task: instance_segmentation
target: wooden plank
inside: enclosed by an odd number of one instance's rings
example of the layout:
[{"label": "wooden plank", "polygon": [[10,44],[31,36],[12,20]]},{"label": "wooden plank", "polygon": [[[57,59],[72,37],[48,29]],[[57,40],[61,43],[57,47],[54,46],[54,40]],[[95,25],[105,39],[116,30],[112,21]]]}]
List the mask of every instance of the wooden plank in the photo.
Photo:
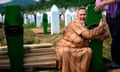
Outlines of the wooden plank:
[{"label": "wooden plank", "polygon": [[[36,53],[27,53],[24,55],[25,57],[28,56],[40,56],[44,55],[55,54],[55,52],[38,52]],[[0,59],[7,58],[8,58],[8,55],[2,55],[1,54]]]},{"label": "wooden plank", "polygon": [[52,43],[42,43],[40,44],[27,44],[23,46],[26,47],[37,48],[35,47],[39,48],[37,47],[41,48],[40,47],[42,48],[45,47],[43,48],[52,47]]},{"label": "wooden plank", "polygon": [[[41,68],[45,67],[44,68],[56,67],[56,56],[54,55],[50,55],[46,56],[37,56],[31,57],[33,56],[24,58],[24,64],[25,62],[24,66],[27,68],[32,67],[41,67],[39,68],[43,67]],[[5,69],[9,68],[10,64],[9,63],[9,59],[4,59],[0,60],[0,69]]]},{"label": "wooden plank", "polygon": [[[25,52],[24,56],[27,56],[40,55],[48,54],[53,53],[51,54],[55,53],[55,48],[37,48],[35,49],[31,49]],[[0,58],[7,58],[8,57],[7,53],[8,55],[7,51],[1,51],[0,54]]]},{"label": "wooden plank", "polygon": [[[27,68],[31,68],[29,67],[34,68],[36,67],[41,68],[56,68],[56,55],[55,48],[53,48],[51,43],[47,43],[49,44],[38,44],[28,45],[24,45],[25,50],[24,55],[24,67]],[[0,50],[0,69],[9,69],[10,68],[10,64],[8,55],[6,54],[8,54],[7,51],[7,46],[3,46],[5,47],[1,47]]]},{"label": "wooden plank", "polygon": [[[50,52],[52,51],[53,53],[55,50],[55,48],[51,47],[47,48],[30,48],[25,50],[25,52],[47,52],[45,51]],[[6,50],[4,51],[0,51],[0,55],[6,55],[8,51]]]},{"label": "wooden plank", "polygon": [[[51,55],[46,55],[38,56],[34,56],[24,57],[24,61],[25,63],[28,62],[32,62],[36,61],[37,63],[37,61],[42,62],[46,61],[44,62],[51,60],[55,61],[56,59],[56,55],[54,54],[49,54]],[[9,63],[9,59],[7,58],[2,59],[0,60],[0,64],[4,64],[7,63],[5,64]]]},{"label": "wooden plank", "polygon": [[[52,44],[50,43],[43,43],[39,44],[26,44],[25,43],[24,48],[26,47],[33,48],[43,48],[52,47]],[[7,46],[0,46],[0,50],[6,50]]]},{"label": "wooden plank", "polygon": [[46,52],[51,51],[55,51],[55,48],[51,48],[53,47],[49,48],[51,47],[47,48],[33,48],[35,49],[31,48],[31,49],[27,51],[34,52],[39,52],[37,51],[42,52],[48,51]]},{"label": "wooden plank", "polygon": [[[28,63],[28,62],[24,64],[24,67],[27,68],[36,68],[34,67],[43,68],[56,68],[56,62],[54,61],[49,61],[47,62],[32,62]],[[0,69],[10,69],[10,64],[3,64],[5,65],[0,65]]]},{"label": "wooden plank", "polygon": [[[33,28],[35,29],[31,29],[34,34],[43,34],[43,28]],[[50,32],[51,32],[51,29],[49,27],[47,31]]]},{"label": "wooden plank", "polygon": [[[56,57],[55,48],[51,47],[52,48],[30,48],[30,50],[25,52],[24,57],[24,67],[27,68],[32,68],[36,67],[41,68],[56,68]],[[2,52],[7,54],[3,55],[0,55],[0,69],[9,69],[10,67],[9,59],[7,53],[7,51],[2,51]]]}]

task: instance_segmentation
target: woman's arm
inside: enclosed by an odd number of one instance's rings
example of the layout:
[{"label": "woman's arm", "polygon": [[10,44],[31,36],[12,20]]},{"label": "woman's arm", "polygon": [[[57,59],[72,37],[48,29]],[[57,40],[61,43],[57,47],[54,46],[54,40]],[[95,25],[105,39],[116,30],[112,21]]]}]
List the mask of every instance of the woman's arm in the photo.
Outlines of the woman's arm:
[{"label": "woman's arm", "polygon": [[96,28],[89,30],[83,31],[80,36],[81,36],[85,39],[93,39],[97,36],[102,33],[103,29],[102,27],[96,27]]},{"label": "woman's arm", "polygon": [[94,39],[95,37],[103,32],[105,23],[101,20],[98,26],[92,29],[81,32],[81,36],[86,39]]}]

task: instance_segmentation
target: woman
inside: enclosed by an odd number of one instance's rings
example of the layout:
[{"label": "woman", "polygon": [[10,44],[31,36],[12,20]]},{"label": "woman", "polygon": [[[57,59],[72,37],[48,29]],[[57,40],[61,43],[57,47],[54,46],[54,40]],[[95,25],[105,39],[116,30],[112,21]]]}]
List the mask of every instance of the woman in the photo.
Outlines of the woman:
[{"label": "woman", "polygon": [[104,25],[105,25],[102,21],[102,19],[99,24],[96,28],[89,30],[85,27],[86,12],[85,7],[84,9],[83,7],[79,9],[77,14],[77,18],[75,20],[71,21],[71,22],[68,27],[67,27],[64,35],[60,41],[56,44],[56,50],[58,63],[60,71],[61,72],[87,72],[89,68],[90,60],[91,62],[92,51],[90,47],[89,48],[89,43],[91,39],[100,38],[101,38],[101,39],[106,37],[107,35],[105,31],[104,30]]}]

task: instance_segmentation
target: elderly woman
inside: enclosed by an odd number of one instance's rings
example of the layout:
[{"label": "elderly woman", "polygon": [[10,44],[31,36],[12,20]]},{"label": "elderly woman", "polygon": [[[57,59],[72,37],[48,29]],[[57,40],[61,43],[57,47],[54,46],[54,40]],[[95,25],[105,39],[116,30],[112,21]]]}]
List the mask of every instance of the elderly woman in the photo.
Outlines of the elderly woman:
[{"label": "elderly woman", "polygon": [[61,72],[87,72],[89,68],[90,60],[91,62],[92,51],[90,47],[89,48],[89,44],[90,40],[98,38],[98,39],[102,39],[108,36],[108,34],[104,31],[104,27],[105,25],[103,21],[101,20],[98,26],[90,30],[88,30],[85,26],[86,12],[85,8],[80,8],[78,11],[77,15],[77,19],[73,20],[66,29],[65,33],[61,40],[56,44],[56,50],[58,63],[60,71]]}]

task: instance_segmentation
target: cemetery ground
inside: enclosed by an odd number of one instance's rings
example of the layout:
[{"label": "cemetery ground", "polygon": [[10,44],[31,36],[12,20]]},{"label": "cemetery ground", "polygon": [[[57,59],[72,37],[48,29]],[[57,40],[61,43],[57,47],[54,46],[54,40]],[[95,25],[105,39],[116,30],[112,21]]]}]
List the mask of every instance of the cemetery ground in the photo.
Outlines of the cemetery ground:
[{"label": "cemetery ground", "polygon": [[[50,32],[50,25],[48,29],[48,34],[43,34],[43,28],[41,27],[37,28],[36,29],[35,24],[26,24],[28,25],[24,25],[24,44],[33,44],[48,43],[52,43],[55,48],[55,46],[56,42],[61,38],[64,32],[65,28],[63,28],[64,26],[65,25],[61,24],[61,30],[59,34],[55,34],[51,35]],[[107,38],[109,39],[104,40],[103,45],[103,62],[104,64],[102,65],[106,66],[106,63],[107,65],[110,61],[111,60],[110,51],[111,38]],[[4,35],[4,31],[1,27],[0,32],[0,42],[1,46],[4,45],[6,45],[5,34]],[[44,72],[59,72],[56,70],[47,70]],[[118,70],[114,70],[110,72],[120,72],[119,68]],[[41,70],[40,72],[42,72]]]}]

